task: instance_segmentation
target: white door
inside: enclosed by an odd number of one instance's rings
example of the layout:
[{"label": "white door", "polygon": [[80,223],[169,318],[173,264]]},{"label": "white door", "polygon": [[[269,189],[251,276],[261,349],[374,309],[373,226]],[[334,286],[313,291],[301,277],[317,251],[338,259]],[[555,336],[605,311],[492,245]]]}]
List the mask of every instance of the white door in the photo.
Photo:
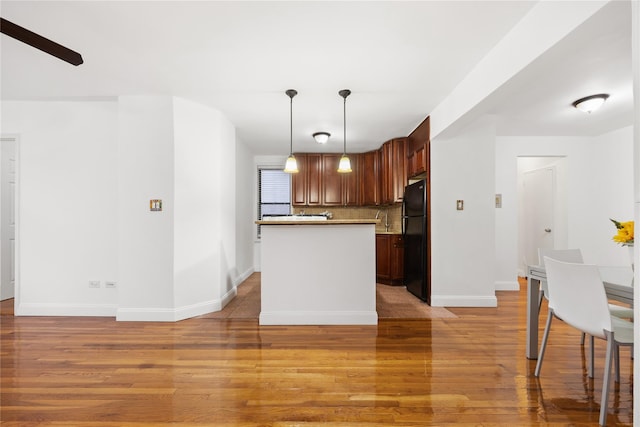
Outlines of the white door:
[{"label": "white door", "polygon": [[15,196],[16,184],[15,173],[16,167],[15,144],[15,139],[3,138],[0,141],[0,223],[0,301],[15,297]]},{"label": "white door", "polygon": [[526,262],[529,266],[538,264],[538,248],[554,249],[554,208],[553,203],[555,191],[555,169],[550,167],[527,172],[523,174],[524,235],[524,246]]}]

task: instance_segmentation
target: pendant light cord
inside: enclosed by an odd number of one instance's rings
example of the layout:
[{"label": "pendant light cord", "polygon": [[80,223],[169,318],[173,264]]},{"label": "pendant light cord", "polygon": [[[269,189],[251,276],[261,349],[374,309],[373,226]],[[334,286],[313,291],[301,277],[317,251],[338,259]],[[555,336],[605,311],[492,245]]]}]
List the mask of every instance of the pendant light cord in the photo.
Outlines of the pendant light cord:
[{"label": "pendant light cord", "polygon": [[352,92],[348,89],[343,89],[338,92],[340,96],[344,98],[343,117],[344,129],[343,138],[343,155],[347,156],[346,155],[346,99],[351,93]]},{"label": "pendant light cord", "polygon": [[343,155],[346,155],[346,96],[344,97],[343,108],[343,121],[344,127],[343,140]]},{"label": "pendant light cord", "polygon": [[293,89],[290,89],[285,92],[290,98],[290,154],[291,156],[293,151],[292,148],[292,142],[293,126],[292,111],[292,107],[293,97],[297,95],[297,91]]}]

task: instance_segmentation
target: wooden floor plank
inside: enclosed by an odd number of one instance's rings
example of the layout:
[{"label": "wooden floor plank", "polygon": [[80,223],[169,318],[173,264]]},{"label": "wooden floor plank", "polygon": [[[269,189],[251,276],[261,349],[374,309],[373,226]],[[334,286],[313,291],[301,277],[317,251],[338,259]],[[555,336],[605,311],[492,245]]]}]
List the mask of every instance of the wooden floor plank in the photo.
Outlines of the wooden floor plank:
[{"label": "wooden floor plank", "polygon": [[[520,292],[497,292],[498,308],[450,308],[455,317],[417,320],[381,319],[377,326],[259,326],[257,320],[220,318],[204,316],[175,323],[153,322],[117,322],[110,318],[44,317],[14,317],[9,301],[0,302],[0,417],[3,426],[121,426],[144,427],[168,424],[175,426],[302,426],[321,425],[344,426],[433,425],[478,426],[597,425],[602,385],[604,342],[596,341],[596,379],[589,379],[579,333],[558,321],[554,325],[540,380],[532,376],[536,363],[525,358],[526,285],[522,282]],[[610,398],[608,421],[610,425],[631,426],[633,422],[632,394],[633,366],[628,348],[621,351],[621,381]],[[546,317],[546,306],[542,305],[541,328]]]}]

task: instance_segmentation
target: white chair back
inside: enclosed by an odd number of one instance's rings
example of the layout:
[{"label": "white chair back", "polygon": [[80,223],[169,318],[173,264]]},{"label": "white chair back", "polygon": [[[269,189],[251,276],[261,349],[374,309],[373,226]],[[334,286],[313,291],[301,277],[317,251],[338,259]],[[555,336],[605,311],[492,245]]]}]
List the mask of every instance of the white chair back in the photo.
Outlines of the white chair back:
[{"label": "white chair back", "polygon": [[548,257],[556,260],[573,263],[583,263],[583,258],[580,249],[552,249],[538,248],[539,258],[539,265],[544,267],[545,265],[544,257]]},{"label": "white chair back", "polygon": [[554,313],[566,323],[592,336],[606,339],[605,330],[612,331],[611,317],[604,286],[597,266],[588,264],[562,262],[546,256],[544,260],[546,269],[549,292],[549,307],[553,309]]}]

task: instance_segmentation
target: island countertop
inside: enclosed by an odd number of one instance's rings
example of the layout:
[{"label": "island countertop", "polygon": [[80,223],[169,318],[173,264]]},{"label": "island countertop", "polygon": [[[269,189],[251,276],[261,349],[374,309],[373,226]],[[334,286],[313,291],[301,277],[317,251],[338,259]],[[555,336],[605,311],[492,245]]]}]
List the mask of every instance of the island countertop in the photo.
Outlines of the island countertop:
[{"label": "island countertop", "polygon": [[372,224],[378,224],[380,220],[378,219],[340,219],[336,220],[261,220],[255,221],[256,224],[263,225],[337,225]]}]

